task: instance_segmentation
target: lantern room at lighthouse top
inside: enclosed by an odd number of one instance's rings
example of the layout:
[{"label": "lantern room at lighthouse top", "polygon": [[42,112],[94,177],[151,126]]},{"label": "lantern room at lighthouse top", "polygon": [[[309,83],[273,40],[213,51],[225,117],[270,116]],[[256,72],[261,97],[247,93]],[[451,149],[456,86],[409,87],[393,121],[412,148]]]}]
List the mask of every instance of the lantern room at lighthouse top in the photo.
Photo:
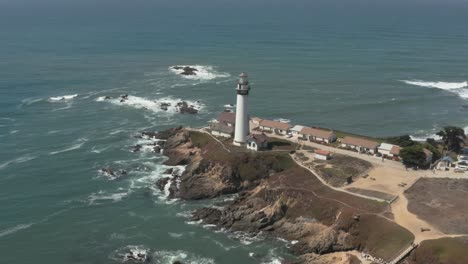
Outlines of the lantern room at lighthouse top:
[{"label": "lantern room at lighthouse top", "polygon": [[249,92],[250,88],[248,80],[248,75],[244,72],[239,75],[239,79],[238,84],[236,89],[238,94],[243,95],[247,95]]}]

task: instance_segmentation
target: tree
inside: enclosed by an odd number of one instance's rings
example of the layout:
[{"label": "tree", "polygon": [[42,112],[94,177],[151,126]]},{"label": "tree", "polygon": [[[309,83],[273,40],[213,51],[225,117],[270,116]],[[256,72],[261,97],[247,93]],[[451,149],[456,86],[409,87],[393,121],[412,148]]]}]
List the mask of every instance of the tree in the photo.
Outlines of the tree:
[{"label": "tree", "polygon": [[430,144],[431,143],[425,143],[421,145],[425,148],[433,153],[432,162],[434,162],[442,158],[442,154],[441,153],[435,146]]},{"label": "tree", "polygon": [[457,153],[461,150],[462,143],[463,143],[466,138],[465,132],[462,128],[451,126],[447,126],[437,133],[437,135],[441,137],[444,143],[445,147],[448,151],[453,151]]},{"label": "tree", "polygon": [[409,135],[401,135],[403,136],[390,137],[383,139],[387,142],[391,144],[397,145],[401,147],[407,147],[412,146],[416,144],[417,143],[413,141]]},{"label": "tree", "polygon": [[416,167],[423,168],[427,166],[428,165],[426,161],[426,155],[423,150],[423,146],[421,145],[414,145],[402,149],[400,153],[400,155],[403,161],[403,164],[407,167]]}]

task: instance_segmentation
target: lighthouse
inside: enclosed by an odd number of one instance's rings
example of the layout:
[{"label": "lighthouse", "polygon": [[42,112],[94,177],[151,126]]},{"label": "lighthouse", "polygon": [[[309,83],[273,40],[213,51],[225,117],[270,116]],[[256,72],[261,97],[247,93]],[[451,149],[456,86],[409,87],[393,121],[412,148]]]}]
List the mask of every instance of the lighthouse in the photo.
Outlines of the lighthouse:
[{"label": "lighthouse", "polygon": [[236,90],[237,94],[236,113],[235,133],[234,140],[234,145],[240,146],[245,144],[249,133],[249,129],[248,106],[248,96],[250,89],[248,79],[248,75],[244,72],[239,75],[239,79]]}]

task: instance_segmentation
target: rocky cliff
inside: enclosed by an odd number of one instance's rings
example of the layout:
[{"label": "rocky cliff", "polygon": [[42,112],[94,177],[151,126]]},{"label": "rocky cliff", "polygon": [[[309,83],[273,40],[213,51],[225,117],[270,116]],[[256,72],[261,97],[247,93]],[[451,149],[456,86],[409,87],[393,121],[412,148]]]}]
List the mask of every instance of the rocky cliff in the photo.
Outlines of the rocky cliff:
[{"label": "rocky cliff", "polygon": [[[318,259],[323,258],[322,264],[331,259],[322,255],[357,249],[387,259],[412,240],[412,234],[382,216],[388,208],[386,204],[375,202],[332,190],[322,184],[308,171],[296,165],[287,153],[274,152],[250,153],[234,149],[229,152],[207,134],[176,128],[157,135],[168,140],[163,145],[164,153],[168,158],[166,165],[186,165],[186,170],[180,175],[175,175],[171,178],[161,180],[158,184],[162,190],[166,183],[170,183],[171,197],[190,200],[212,198],[224,194],[239,193],[238,198],[227,204],[223,209],[213,208],[202,208],[194,211],[191,219],[198,220],[234,231],[244,231],[254,235],[261,232],[269,236],[281,237],[295,242],[291,249],[295,253],[302,256],[299,263],[320,263]],[[342,256],[343,263],[357,263],[355,258]]]}]

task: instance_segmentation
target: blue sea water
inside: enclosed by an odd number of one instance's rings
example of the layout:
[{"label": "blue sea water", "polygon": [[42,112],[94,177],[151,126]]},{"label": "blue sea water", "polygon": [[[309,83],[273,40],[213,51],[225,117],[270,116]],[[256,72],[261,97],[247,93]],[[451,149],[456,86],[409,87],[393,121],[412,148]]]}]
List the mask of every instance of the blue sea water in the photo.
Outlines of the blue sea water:
[{"label": "blue sea water", "polygon": [[[154,256],[154,263],[170,263],[177,258],[188,263],[269,263],[290,257],[285,242],[241,239],[188,221],[184,215],[198,206],[214,204],[218,201],[187,202],[166,200],[164,194],[154,188],[154,182],[163,175],[162,158],[151,153],[130,153],[131,147],[139,142],[133,136],[140,130],[160,130],[179,125],[199,126],[214,118],[227,104],[234,103],[236,76],[244,70],[250,74],[252,90],[249,100],[251,115],[267,118],[284,118],[300,124],[320,126],[372,136],[409,134],[419,137],[429,136],[445,125],[468,127],[468,102],[468,30],[468,6],[462,2],[436,3],[420,1],[412,3],[374,3],[368,0],[340,4],[336,1],[311,3],[296,1],[289,3],[258,1],[235,3],[224,1],[171,2],[161,1],[44,2],[38,3],[4,1],[0,3],[0,245],[1,263],[119,263],[118,254],[130,245],[145,248]],[[187,100],[202,108],[197,116],[159,110],[157,102]],[[168,69],[172,65],[197,65],[204,73],[195,78],[185,78]],[[129,175],[121,179],[108,179],[97,171],[104,167],[129,170]],[[117,96],[124,93],[132,97],[127,103],[103,100],[103,96]]]}]

